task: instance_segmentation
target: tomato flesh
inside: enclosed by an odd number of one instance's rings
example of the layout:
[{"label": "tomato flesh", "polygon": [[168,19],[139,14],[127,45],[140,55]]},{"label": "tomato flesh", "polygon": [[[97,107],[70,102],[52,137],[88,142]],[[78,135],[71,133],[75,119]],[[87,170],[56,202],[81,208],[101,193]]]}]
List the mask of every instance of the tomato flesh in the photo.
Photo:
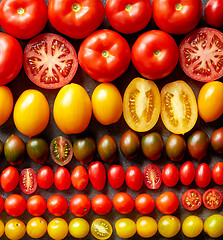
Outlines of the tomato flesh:
[{"label": "tomato flesh", "polygon": [[25,193],[27,194],[31,194],[36,191],[37,185],[37,179],[36,174],[34,170],[30,168],[26,168],[25,170],[24,168],[20,174],[20,182],[19,182],[21,190]]},{"label": "tomato flesh", "polygon": [[162,182],[162,177],[161,179],[162,174],[160,168],[154,164],[149,164],[144,170],[144,182],[149,189],[158,189],[160,186]]},{"label": "tomato flesh", "polygon": [[203,202],[205,207],[209,209],[216,209],[221,206],[222,202],[223,196],[220,190],[212,188],[213,189],[209,189],[204,192],[203,197]]},{"label": "tomato flesh", "polygon": [[181,200],[182,204],[186,210],[193,211],[197,209],[201,206],[202,202],[202,196],[200,192],[198,190],[194,189],[190,189],[186,191],[182,196]]}]

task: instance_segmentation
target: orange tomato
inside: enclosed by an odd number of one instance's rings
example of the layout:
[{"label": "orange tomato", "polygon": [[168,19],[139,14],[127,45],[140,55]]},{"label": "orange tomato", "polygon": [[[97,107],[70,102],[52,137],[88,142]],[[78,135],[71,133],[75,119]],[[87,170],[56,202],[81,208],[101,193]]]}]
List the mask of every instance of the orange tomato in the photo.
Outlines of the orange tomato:
[{"label": "orange tomato", "polygon": [[0,86],[0,126],[6,122],[11,114],[13,107],[13,96],[11,91],[8,87],[4,86]]}]

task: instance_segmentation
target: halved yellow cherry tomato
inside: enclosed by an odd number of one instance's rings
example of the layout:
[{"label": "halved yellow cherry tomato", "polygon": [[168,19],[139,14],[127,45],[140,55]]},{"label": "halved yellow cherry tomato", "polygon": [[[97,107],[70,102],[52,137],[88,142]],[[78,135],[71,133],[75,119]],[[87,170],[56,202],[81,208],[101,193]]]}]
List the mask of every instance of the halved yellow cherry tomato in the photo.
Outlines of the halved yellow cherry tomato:
[{"label": "halved yellow cherry tomato", "polygon": [[11,91],[8,87],[4,86],[0,86],[0,126],[6,122],[10,116],[13,108],[13,96]]},{"label": "halved yellow cherry tomato", "polygon": [[106,220],[101,218],[98,218],[94,220],[91,225],[91,232],[93,236],[97,239],[101,240],[105,240],[111,237],[113,231],[112,228],[111,224]]}]

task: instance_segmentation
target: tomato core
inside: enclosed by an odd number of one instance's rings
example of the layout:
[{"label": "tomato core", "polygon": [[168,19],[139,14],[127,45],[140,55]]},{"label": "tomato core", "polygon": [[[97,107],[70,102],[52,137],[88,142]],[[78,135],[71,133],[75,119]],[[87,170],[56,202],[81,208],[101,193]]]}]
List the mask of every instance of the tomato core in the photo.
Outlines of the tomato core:
[{"label": "tomato core", "polygon": [[25,11],[24,8],[20,7],[17,9],[17,13],[20,15],[24,14]]},{"label": "tomato core", "polygon": [[101,51],[103,52],[101,53],[103,57],[107,58],[108,56],[109,58],[109,52],[107,50],[103,50],[105,51]]},{"label": "tomato core", "polygon": [[159,56],[161,55],[161,51],[159,50],[155,50],[154,52],[154,56],[158,57]]},{"label": "tomato core", "polygon": [[175,5],[175,9],[178,11],[181,11],[183,7],[180,3],[178,3]]},{"label": "tomato core", "polygon": [[131,4],[127,4],[125,8],[126,11],[129,12],[133,9],[133,8]]},{"label": "tomato core", "polygon": [[76,12],[80,11],[81,7],[80,4],[76,3],[75,2],[72,6],[72,10],[75,12]]}]

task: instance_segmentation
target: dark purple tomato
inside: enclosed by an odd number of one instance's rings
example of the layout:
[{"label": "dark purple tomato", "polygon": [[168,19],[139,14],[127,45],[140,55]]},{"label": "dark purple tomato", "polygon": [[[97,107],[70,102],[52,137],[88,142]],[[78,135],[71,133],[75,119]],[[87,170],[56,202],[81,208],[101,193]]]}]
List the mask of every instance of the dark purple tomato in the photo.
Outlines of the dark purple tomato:
[{"label": "dark purple tomato", "polygon": [[186,161],[188,162],[183,163],[180,169],[180,179],[182,183],[182,184],[186,185],[190,185],[193,181],[195,177],[195,170],[196,172],[194,165],[191,161]]},{"label": "dark purple tomato", "polygon": [[20,187],[23,192],[27,194],[31,194],[36,191],[37,185],[37,179],[35,171],[31,168],[25,168],[27,169],[23,169],[20,174],[20,182],[19,180]]},{"label": "dark purple tomato", "polygon": [[165,185],[169,187],[173,187],[174,186],[178,183],[179,179],[179,172],[176,166],[172,164],[166,164],[162,170],[162,180]]},{"label": "dark purple tomato", "polygon": [[125,178],[125,172],[122,166],[118,165],[112,165],[109,169],[107,174],[108,176],[108,180],[110,184],[114,189],[118,189],[119,188],[123,185]]},{"label": "dark purple tomato", "polygon": [[143,183],[143,175],[141,171],[138,167],[134,166],[130,166],[127,170],[126,172],[125,179],[127,186],[131,189],[135,191],[141,190],[139,189],[142,187]]},{"label": "dark purple tomato", "polygon": [[223,152],[223,127],[222,127],[218,129],[214,131],[214,132],[211,136],[210,141],[212,149],[216,152],[220,154],[222,154]]},{"label": "dark purple tomato", "polygon": [[205,163],[201,163],[203,164],[200,164],[196,170],[195,177],[195,181],[198,187],[203,188],[207,187],[211,181],[212,173],[210,167]]}]

